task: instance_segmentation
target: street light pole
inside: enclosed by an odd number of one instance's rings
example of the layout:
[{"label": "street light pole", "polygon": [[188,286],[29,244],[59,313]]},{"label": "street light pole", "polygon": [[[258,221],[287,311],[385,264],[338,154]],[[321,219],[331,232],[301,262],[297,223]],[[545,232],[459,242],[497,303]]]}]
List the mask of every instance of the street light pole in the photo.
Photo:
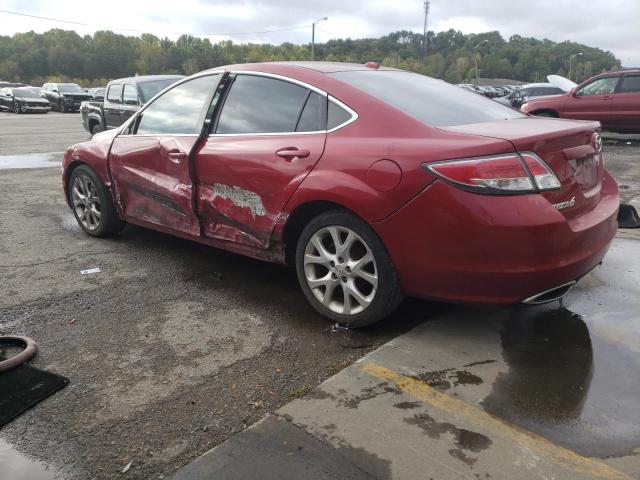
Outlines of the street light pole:
[{"label": "street light pole", "polygon": [[486,42],[488,42],[488,38],[480,42],[473,47],[474,54],[475,70],[475,84],[477,87],[478,83],[478,74],[477,53],[477,48],[481,45]]},{"label": "street light pole", "polygon": [[573,59],[577,56],[582,56],[583,54],[584,53],[581,52],[577,53],[570,55],[569,60],[569,80],[572,80],[572,65]]},{"label": "street light pole", "polygon": [[328,17],[323,17],[319,19],[312,23],[312,32],[311,53],[311,60],[313,61],[315,58],[315,28],[317,23],[324,20],[328,20]]}]

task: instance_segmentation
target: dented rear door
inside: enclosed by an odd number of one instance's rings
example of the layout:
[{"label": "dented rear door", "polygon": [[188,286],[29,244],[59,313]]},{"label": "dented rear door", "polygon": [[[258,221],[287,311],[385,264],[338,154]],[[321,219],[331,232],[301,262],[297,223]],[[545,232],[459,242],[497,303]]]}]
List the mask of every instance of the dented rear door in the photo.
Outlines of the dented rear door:
[{"label": "dented rear door", "polygon": [[235,242],[259,248],[267,248],[272,231],[288,199],[319,160],[323,152],[326,138],[326,123],[327,101],[326,94],[296,83],[266,75],[254,74],[238,74],[233,79],[212,134],[203,144],[195,157],[195,168],[198,181],[198,209],[205,237]]}]

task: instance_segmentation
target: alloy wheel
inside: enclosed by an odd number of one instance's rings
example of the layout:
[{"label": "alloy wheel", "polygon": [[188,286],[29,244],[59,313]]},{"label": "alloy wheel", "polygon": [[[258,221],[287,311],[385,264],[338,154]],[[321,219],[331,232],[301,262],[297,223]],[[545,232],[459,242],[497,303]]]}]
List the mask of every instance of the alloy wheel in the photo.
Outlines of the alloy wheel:
[{"label": "alloy wheel", "polygon": [[352,230],[343,226],[333,225],[319,229],[308,240],[304,254],[304,266],[305,280],[315,298],[325,307],[336,313],[344,315],[356,315],[366,309],[374,300],[378,289],[378,272],[375,259],[371,249],[363,239]]},{"label": "alloy wheel", "polygon": [[79,174],[74,179],[71,192],[73,206],[77,219],[87,229],[92,231],[97,229],[100,225],[101,215],[101,207],[99,195],[94,181],[88,176],[83,174]]},{"label": "alloy wheel", "polygon": [[17,114],[21,113],[20,107],[18,103],[16,101],[14,104],[14,112]]}]

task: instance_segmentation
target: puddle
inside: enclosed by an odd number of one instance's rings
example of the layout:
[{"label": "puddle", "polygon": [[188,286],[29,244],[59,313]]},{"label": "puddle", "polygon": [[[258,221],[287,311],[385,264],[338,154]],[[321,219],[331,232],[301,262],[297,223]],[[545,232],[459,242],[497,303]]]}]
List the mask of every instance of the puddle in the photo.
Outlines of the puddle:
[{"label": "puddle", "polygon": [[12,155],[0,155],[0,170],[15,169],[48,168],[49,167],[60,167],[62,159],[63,152],[54,152],[52,153],[24,154]]},{"label": "puddle", "polygon": [[485,410],[586,456],[603,458],[635,455],[640,444],[640,319],[640,267],[636,266],[640,245],[638,241],[617,239],[605,261],[605,265],[583,280],[567,297],[564,309],[555,304],[543,307],[512,310],[500,328],[503,357],[509,368],[507,372],[500,373],[493,384],[491,393],[481,402]]},{"label": "puddle", "polygon": [[54,472],[38,462],[30,459],[23,455],[3,440],[0,438],[0,468],[2,480],[47,480],[55,478]]}]

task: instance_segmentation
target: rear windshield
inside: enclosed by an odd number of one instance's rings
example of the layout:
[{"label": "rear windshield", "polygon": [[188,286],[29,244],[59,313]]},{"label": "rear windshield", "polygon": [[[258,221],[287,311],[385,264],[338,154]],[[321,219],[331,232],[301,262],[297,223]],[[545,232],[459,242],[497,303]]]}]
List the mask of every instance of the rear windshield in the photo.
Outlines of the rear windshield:
[{"label": "rear windshield", "polygon": [[163,90],[167,87],[180,80],[182,77],[180,78],[174,78],[157,80],[142,82],[138,84],[142,99],[142,103],[146,103],[158,93]]},{"label": "rear windshield", "polygon": [[427,124],[435,126],[451,126],[525,117],[521,113],[487,98],[452,85],[423,75],[402,71],[378,70],[380,71],[354,71],[330,73],[329,75],[371,95],[405,113]]},{"label": "rear windshield", "polygon": [[86,93],[79,85],[75,84],[58,84],[58,88],[59,92],[64,93]]}]

